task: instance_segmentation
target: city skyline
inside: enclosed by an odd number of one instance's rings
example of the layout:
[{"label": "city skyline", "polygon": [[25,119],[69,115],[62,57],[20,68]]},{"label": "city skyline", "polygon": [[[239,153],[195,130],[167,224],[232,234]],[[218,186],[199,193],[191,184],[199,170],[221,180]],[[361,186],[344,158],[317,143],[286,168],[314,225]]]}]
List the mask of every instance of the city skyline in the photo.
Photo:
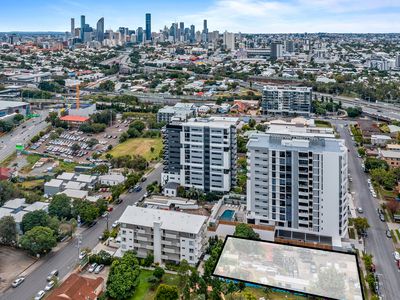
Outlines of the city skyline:
[{"label": "city skyline", "polygon": [[101,0],[97,1],[89,0],[84,3],[71,0],[60,0],[56,1],[40,0],[33,4],[29,1],[21,0],[18,5],[11,3],[3,4],[0,14],[0,32],[17,31],[51,31],[64,32],[69,31],[69,22],[70,18],[78,19],[80,15],[85,15],[87,24],[95,24],[101,16],[105,18],[105,29],[116,29],[121,26],[132,28],[145,27],[145,13],[152,13],[152,31],[156,32],[173,22],[185,22],[185,24],[193,24],[200,29],[204,18],[208,20],[210,30],[250,33],[332,32],[381,33],[400,32],[400,23],[392,22],[400,17],[400,4],[390,0],[386,0],[378,2],[371,0],[331,0],[327,1],[313,0],[208,0],[202,1],[201,5],[193,1],[187,1],[183,6],[181,1],[172,1],[168,2],[157,0],[147,3],[135,3],[124,0],[119,1],[117,5],[108,1]]}]

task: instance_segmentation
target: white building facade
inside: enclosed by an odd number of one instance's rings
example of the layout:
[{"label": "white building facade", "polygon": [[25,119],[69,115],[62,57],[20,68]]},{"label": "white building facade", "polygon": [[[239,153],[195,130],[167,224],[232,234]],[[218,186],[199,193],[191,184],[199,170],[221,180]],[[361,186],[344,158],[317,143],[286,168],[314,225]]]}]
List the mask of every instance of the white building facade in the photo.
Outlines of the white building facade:
[{"label": "white building facade", "polygon": [[291,132],[290,127],[280,132],[270,132],[252,135],[248,143],[248,166],[247,195],[248,223],[275,225],[279,237],[291,239],[304,239],[308,241],[331,244],[340,247],[342,238],[346,235],[348,222],[348,166],[347,149],[343,140],[335,139],[331,134],[323,134],[302,132]]},{"label": "white building facade", "polygon": [[154,262],[162,264],[169,263],[178,263],[184,259],[191,265],[197,265],[204,252],[207,241],[206,236],[206,227],[207,217],[198,215],[194,215],[180,212],[132,206],[128,206],[120,219],[120,230],[119,235],[121,239],[120,254],[130,250],[136,251],[139,258],[144,258],[150,253],[154,255]]}]

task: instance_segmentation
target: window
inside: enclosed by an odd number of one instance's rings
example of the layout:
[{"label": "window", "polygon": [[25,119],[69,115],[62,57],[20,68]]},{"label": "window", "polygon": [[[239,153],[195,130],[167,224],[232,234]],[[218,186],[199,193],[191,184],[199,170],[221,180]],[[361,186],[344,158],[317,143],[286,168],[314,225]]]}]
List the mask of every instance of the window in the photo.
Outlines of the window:
[{"label": "window", "polygon": [[190,248],[189,251],[189,253],[194,253],[194,249]]},{"label": "window", "polygon": [[193,256],[189,256],[189,260],[192,261],[194,259]]}]

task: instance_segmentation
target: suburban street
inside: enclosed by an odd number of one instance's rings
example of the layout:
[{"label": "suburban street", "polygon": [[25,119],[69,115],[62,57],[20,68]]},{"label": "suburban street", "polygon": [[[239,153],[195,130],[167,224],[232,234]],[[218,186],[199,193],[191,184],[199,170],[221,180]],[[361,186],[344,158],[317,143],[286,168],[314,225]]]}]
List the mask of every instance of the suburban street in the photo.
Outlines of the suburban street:
[{"label": "suburban street", "polygon": [[[0,298],[6,300],[25,300],[32,299],[38,291],[44,288],[46,284],[46,278],[51,271],[55,269],[59,270],[60,279],[63,278],[76,267],[79,262],[78,258],[79,250],[77,246],[78,242],[78,238],[74,238],[67,242],[66,246],[56,252],[52,252],[47,256],[37,262],[39,265],[32,273],[27,276],[24,283],[16,289],[10,288]],[[111,224],[120,218],[126,207],[139,201],[146,191],[146,186],[155,181],[160,182],[160,178],[163,167],[161,163],[157,168],[152,171],[147,177],[147,181],[141,184],[143,188],[140,192],[122,195],[123,202],[115,206],[112,212],[110,212],[108,220],[109,226],[111,229]],[[82,232],[82,243],[80,248],[88,248],[93,249],[99,241],[98,238],[106,228],[106,218],[100,218],[95,226],[87,229]]]},{"label": "suburban street", "polygon": [[[3,161],[5,159],[15,151],[15,146],[20,143],[24,144],[30,141],[30,139],[41,131],[45,129],[48,125],[45,121],[49,111],[47,110],[41,110],[36,112],[41,116],[39,117],[30,119],[14,129],[13,131],[1,137],[0,138],[0,161]],[[23,126],[27,126],[24,129]]]},{"label": "suburban street", "polygon": [[378,275],[380,283],[380,292],[383,299],[397,299],[400,294],[400,274],[398,270],[393,256],[394,248],[391,240],[385,234],[387,227],[385,222],[380,221],[377,211],[378,207],[378,200],[373,198],[369,190],[367,181],[368,177],[366,173],[362,170],[361,161],[357,156],[357,151],[352,140],[348,128],[343,125],[351,123],[347,121],[332,120],[331,122],[335,125],[342,139],[344,139],[349,150],[349,165],[350,175],[354,180],[350,183],[354,198],[355,207],[362,207],[363,213],[357,215],[367,218],[370,225],[368,232],[368,236],[365,240],[365,244],[366,252],[373,255],[373,260],[376,266],[376,272]]}]

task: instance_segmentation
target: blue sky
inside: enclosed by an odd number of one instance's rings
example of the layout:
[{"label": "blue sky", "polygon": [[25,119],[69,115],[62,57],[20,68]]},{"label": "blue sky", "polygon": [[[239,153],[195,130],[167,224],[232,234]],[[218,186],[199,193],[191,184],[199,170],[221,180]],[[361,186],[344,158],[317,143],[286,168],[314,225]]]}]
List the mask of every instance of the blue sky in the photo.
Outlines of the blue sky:
[{"label": "blue sky", "polygon": [[165,25],[169,25],[173,22],[184,21],[186,25],[195,24],[197,29],[201,28],[203,18],[208,19],[209,29],[213,30],[255,33],[259,32],[272,33],[309,32],[400,32],[400,0],[200,0],[149,0],[145,1],[131,0],[19,0],[11,1],[1,0],[0,9],[0,31],[69,31],[70,17],[75,17],[77,26],[80,14],[85,14],[87,22],[93,26],[100,17],[105,17],[105,29],[116,29],[121,26],[126,26],[135,29],[140,26],[144,26],[144,16],[146,12],[152,13],[153,24],[152,29],[156,31]]}]

